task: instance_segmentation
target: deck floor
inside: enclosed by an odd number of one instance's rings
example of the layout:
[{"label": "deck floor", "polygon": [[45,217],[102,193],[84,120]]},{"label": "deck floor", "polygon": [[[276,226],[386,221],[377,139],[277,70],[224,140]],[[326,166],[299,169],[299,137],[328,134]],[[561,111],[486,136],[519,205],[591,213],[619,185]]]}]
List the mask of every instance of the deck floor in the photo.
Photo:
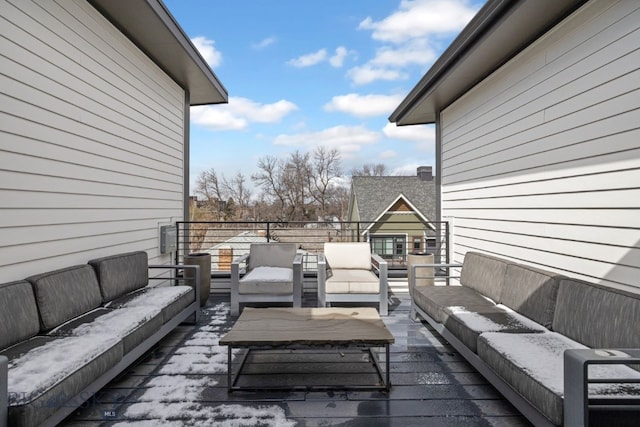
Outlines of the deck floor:
[{"label": "deck floor", "polygon": [[[228,313],[229,295],[212,293],[198,325],[181,325],[143,358],[120,377],[113,381],[60,425],[69,426],[323,426],[530,426],[528,422],[449,345],[425,323],[414,323],[409,318],[410,301],[407,293],[391,291],[390,315],[383,319],[395,338],[390,354],[392,387],[390,392],[368,391],[297,389],[292,391],[264,390],[227,392],[227,348],[218,346],[218,340],[234,324]],[[310,354],[299,354],[294,351],[262,352],[250,356],[238,381],[245,385],[274,387],[281,385],[369,384],[376,381],[367,356],[357,351],[331,351],[322,349]],[[305,306],[315,306],[315,296],[305,293]]]}]

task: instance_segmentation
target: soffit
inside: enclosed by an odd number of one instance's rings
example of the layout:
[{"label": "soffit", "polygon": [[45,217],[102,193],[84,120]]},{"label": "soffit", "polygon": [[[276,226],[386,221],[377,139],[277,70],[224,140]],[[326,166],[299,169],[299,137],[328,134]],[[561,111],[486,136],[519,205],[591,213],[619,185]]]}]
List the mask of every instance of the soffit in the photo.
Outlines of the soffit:
[{"label": "soffit", "polygon": [[489,0],[395,110],[389,118],[390,121],[402,125],[434,123],[438,112],[445,108],[517,54],[584,3],[587,0]]},{"label": "soffit", "polygon": [[179,25],[160,0],[88,0],[92,5],[146,54],[175,81],[189,92],[190,98],[190,105],[200,105],[222,103],[228,102],[228,94],[226,90]]}]

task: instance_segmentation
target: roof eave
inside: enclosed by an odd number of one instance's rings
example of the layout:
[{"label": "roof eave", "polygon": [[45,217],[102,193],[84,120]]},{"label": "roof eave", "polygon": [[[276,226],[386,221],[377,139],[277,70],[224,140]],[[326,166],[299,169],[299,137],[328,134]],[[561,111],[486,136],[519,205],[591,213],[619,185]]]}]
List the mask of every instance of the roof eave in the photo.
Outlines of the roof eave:
[{"label": "roof eave", "polygon": [[438,112],[444,109],[470,89],[524,49],[531,43],[588,0],[489,0],[469,23],[389,117],[389,121],[401,125],[434,123]]},{"label": "roof eave", "polygon": [[161,0],[87,0],[92,5],[162,69],[168,75],[189,93],[190,105],[202,105],[224,103],[228,102],[228,95],[227,91],[171,14]]}]

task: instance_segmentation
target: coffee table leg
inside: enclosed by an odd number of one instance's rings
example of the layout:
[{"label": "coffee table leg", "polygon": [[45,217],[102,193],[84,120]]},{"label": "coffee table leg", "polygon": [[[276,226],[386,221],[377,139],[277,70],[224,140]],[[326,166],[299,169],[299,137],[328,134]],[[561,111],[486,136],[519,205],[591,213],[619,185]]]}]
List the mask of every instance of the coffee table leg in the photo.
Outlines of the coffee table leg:
[{"label": "coffee table leg", "polygon": [[385,344],[385,373],[382,372],[381,364],[379,359],[374,352],[372,347],[369,347],[369,353],[375,366],[381,381],[383,382],[384,390],[389,391],[391,386],[390,381],[390,349],[389,344]]},{"label": "coffee table leg", "polygon": [[385,344],[386,360],[386,371],[385,376],[386,374],[386,389],[388,392],[391,386],[390,379],[390,348],[389,344]]},{"label": "coffee table leg", "polygon": [[233,387],[232,374],[232,346],[228,345],[228,370],[227,374],[228,386],[228,390],[229,394],[231,392]]}]

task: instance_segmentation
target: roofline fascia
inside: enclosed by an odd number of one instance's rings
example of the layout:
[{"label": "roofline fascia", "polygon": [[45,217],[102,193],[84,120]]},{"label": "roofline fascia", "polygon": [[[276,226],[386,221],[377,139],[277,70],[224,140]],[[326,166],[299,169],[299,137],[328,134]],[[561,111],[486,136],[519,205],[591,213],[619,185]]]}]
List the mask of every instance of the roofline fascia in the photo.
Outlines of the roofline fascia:
[{"label": "roofline fascia", "polygon": [[388,118],[389,122],[396,122],[412,108],[414,104],[435,86],[450,69],[458,63],[459,59],[463,57],[465,53],[472,49],[478,40],[510,9],[523,0],[489,0],[478,12],[451,44],[422,78],[414,88]]},{"label": "roofline fascia", "polygon": [[[176,40],[187,54],[191,60],[208,80],[223,99],[222,103],[228,103],[228,92],[183,30],[161,0],[143,0],[154,13],[162,22],[166,28]],[[110,14],[102,4],[102,0],[85,0],[98,11],[113,25],[122,33],[139,49],[156,64],[159,68],[184,89],[189,90],[186,84],[160,61],[151,51],[132,34],[130,30]],[[189,106],[209,105],[212,103],[194,103]]]},{"label": "roofline fascia", "polygon": [[418,209],[416,207],[404,194],[405,193],[401,193],[383,210],[360,234],[363,235],[370,230],[373,225],[377,223],[386,213],[388,213],[390,208],[402,198],[413,210],[418,216],[428,224],[430,228],[435,231],[435,227],[432,225],[430,220]]}]

